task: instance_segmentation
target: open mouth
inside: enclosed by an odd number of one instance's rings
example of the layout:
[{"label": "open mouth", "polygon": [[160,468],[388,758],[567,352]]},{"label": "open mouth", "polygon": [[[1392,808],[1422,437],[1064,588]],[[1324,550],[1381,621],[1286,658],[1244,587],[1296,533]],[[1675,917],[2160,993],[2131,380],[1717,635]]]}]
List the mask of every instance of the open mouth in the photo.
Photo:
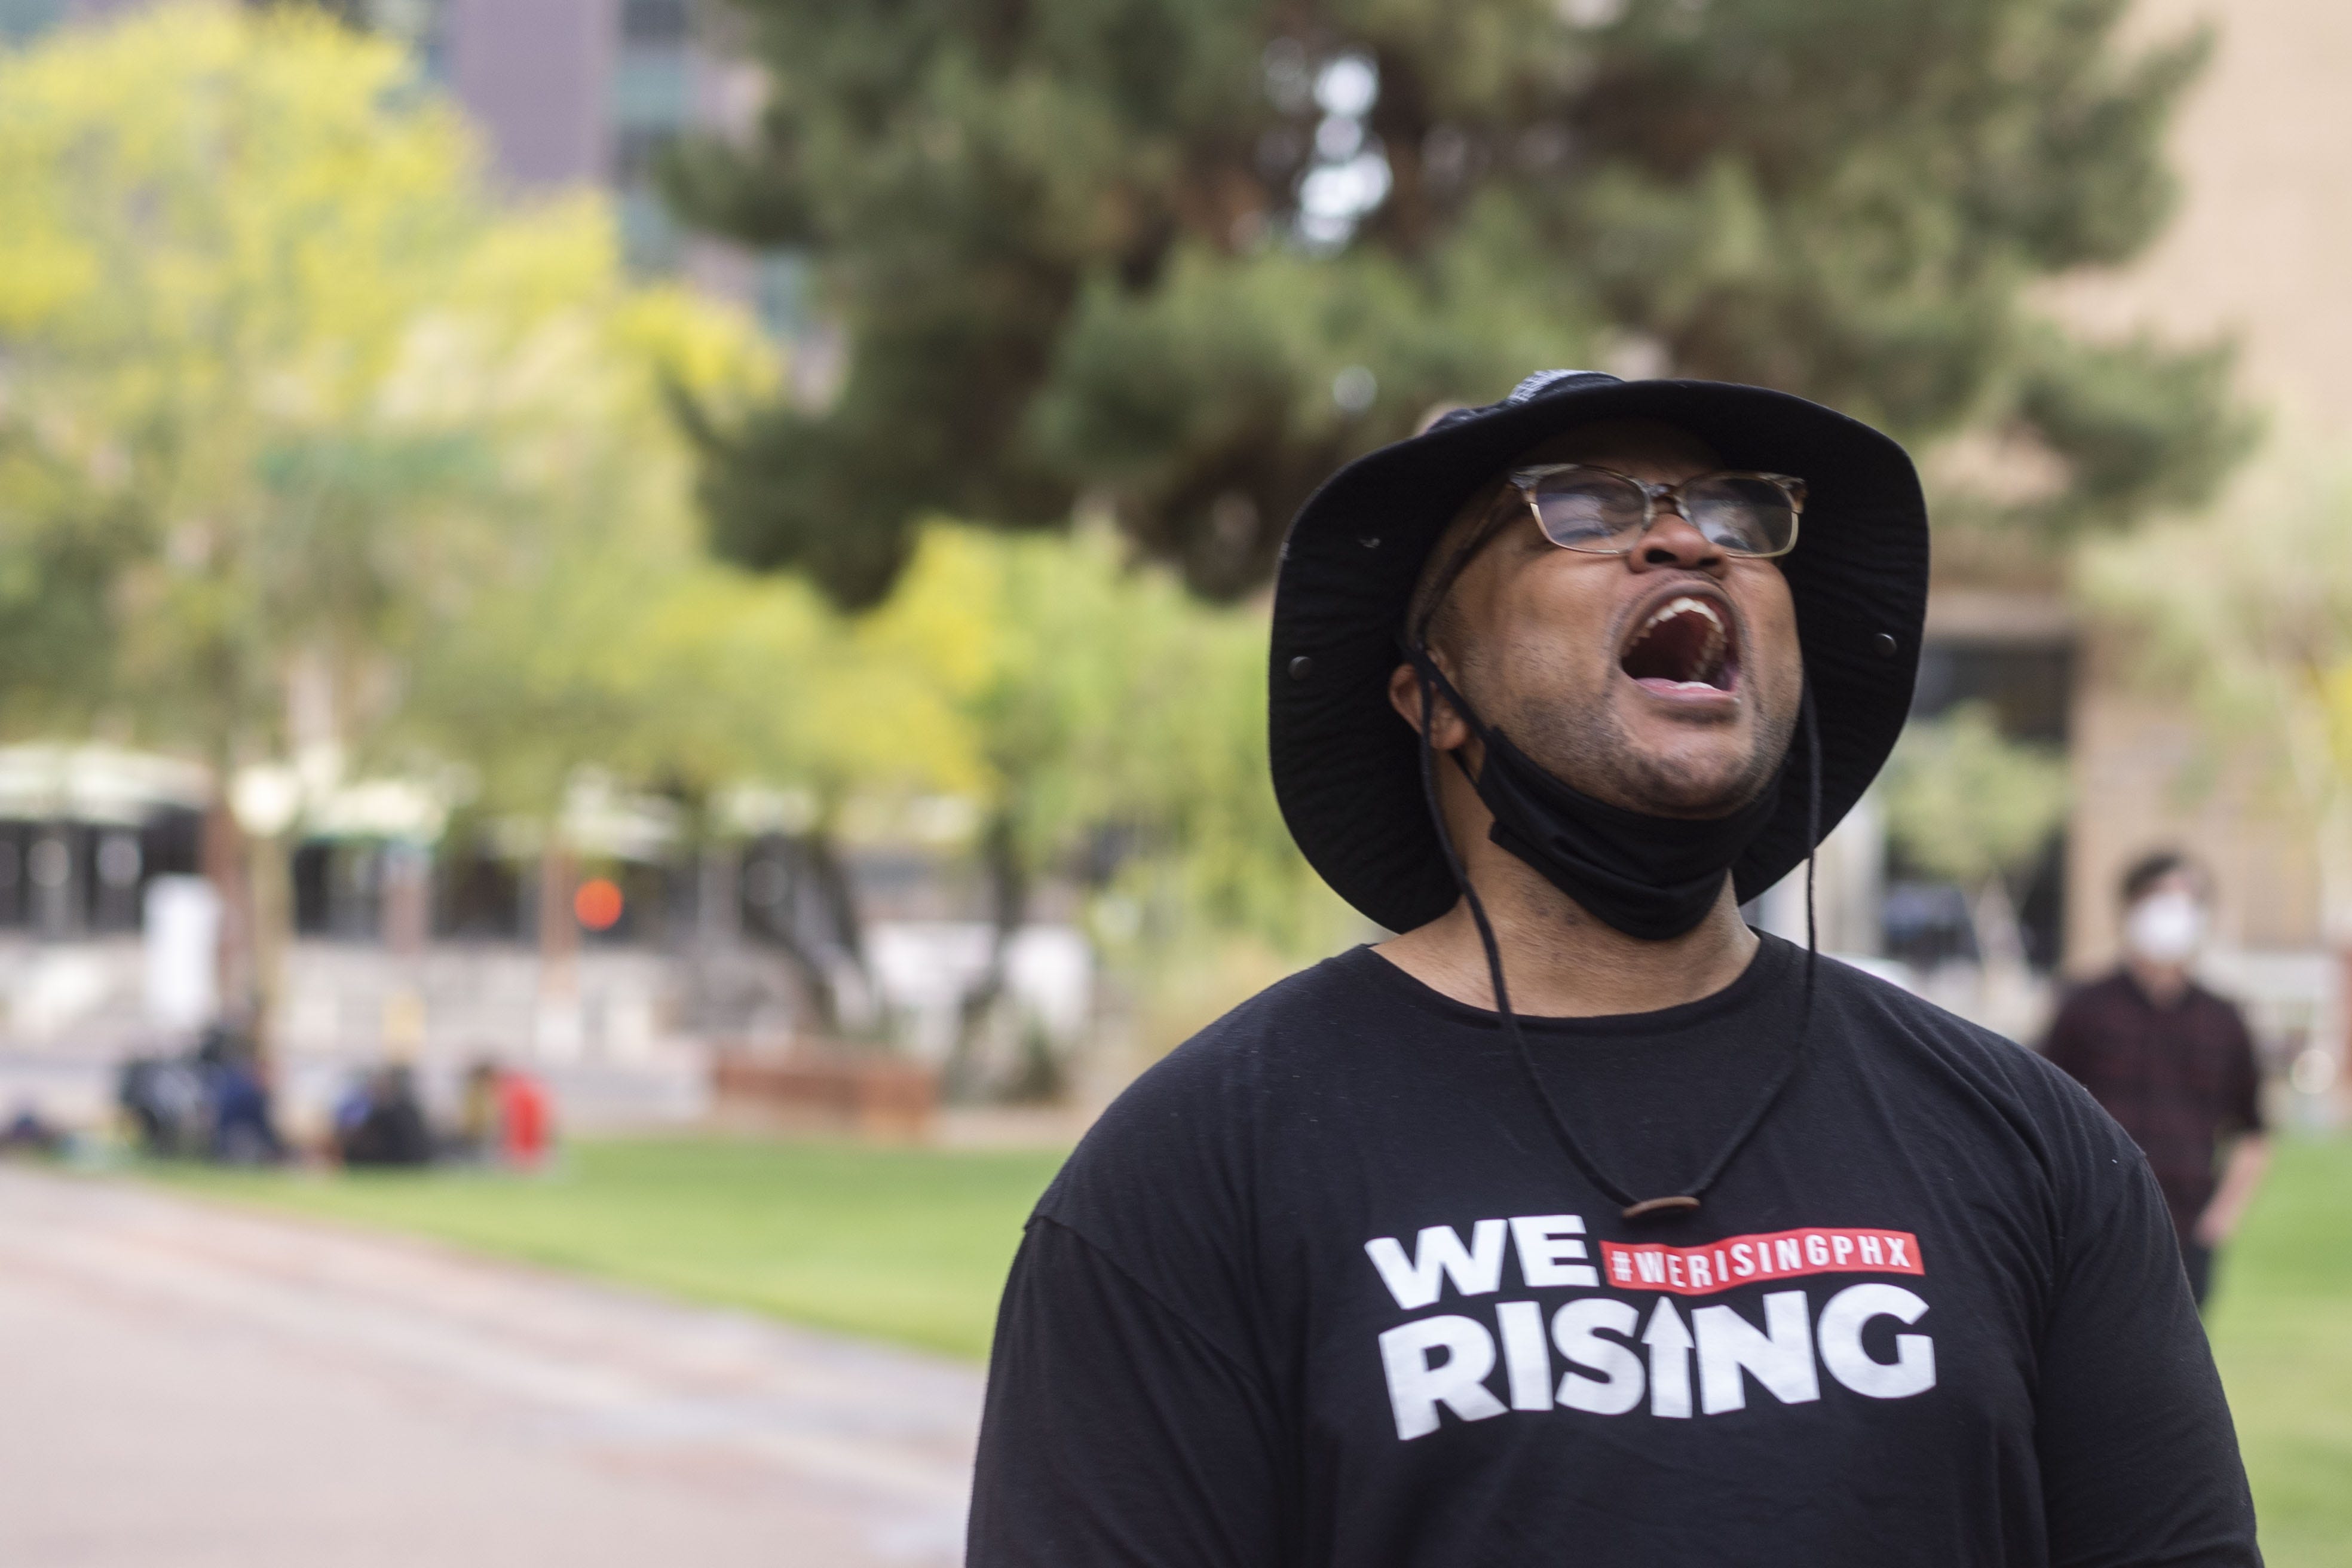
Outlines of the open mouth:
[{"label": "open mouth", "polygon": [[1657,608],[1638,628],[1620,658],[1621,669],[1644,688],[1657,692],[1695,694],[1734,690],[1738,669],[1733,633],[1722,606],[1693,595],[1677,595]]}]

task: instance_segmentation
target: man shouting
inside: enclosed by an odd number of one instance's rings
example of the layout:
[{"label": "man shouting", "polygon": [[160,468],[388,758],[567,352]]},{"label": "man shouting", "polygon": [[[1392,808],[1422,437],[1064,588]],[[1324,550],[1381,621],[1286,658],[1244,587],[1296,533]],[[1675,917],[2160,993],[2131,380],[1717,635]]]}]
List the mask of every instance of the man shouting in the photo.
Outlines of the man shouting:
[{"label": "man shouting", "polygon": [[1892,440],[1800,398],[1748,387],[1554,372],[1343,468],[1302,510],[1285,549],[1272,635],[1272,751],[1276,793],[1301,850],[1339,893],[1398,937],[1333,959],[1263,994],[1169,1057],[1113,1106],[1037,1205],[1006,1292],[992,1362],[970,1536],[977,1568],[1334,1564],[2230,1564],[2257,1563],[2251,1507],[2224,1402],[2182,1275],[2164,1201],[2138,1152],[2084,1092],[2038,1058],[1874,979],[1747,928],[1738,907],[1802,863],[1881,767],[1907,712],[1927,594],[1927,519],[1911,462]]}]

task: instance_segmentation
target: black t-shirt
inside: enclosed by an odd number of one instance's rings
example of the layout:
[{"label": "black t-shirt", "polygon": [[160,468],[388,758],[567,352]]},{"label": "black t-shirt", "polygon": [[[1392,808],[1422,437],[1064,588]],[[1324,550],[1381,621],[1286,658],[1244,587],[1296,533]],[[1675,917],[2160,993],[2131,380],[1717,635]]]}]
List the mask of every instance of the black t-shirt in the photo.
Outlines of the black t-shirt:
[{"label": "black t-shirt", "polygon": [[[1373,1564],[2239,1564],[2257,1563],[2251,1505],[2226,1409],[2159,1194],[2138,1152],[2080,1089],[2032,1054],[1850,968],[1823,960],[1804,1062],[1782,1099],[1694,1214],[1629,1224],[1567,1158],[1494,1015],[1445,999],[1366,949],[1331,960],[1263,994],[1169,1057],[1111,1108],[1040,1202],[1013,1268],[996,1334],[970,1532],[974,1568]],[[1759,1095],[1795,1035],[1803,954],[1769,937],[1743,977],[1717,995],[1648,1016],[1525,1022],[1539,1072],[1601,1167],[1638,1194],[1680,1191]]]}]

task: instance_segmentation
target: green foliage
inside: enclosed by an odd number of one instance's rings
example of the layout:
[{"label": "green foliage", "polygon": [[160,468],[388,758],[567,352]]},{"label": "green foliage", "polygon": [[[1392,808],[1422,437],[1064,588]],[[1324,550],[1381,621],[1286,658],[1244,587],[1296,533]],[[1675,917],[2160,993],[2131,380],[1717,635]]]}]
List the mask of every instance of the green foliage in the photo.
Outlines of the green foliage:
[{"label": "green foliage", "polygon": [[135,549],[135,521],[119,506],[88,494],[79,477],[20,432],[0,430],[0,732],[18,734],[79,730],[89,713],[106,700],[113,619],[110,597],[117,563]]},{"label": "green foliage", "polygon": [[2324,921],[2331,931],[2352,930],[2352,469],[2336,451],[2287,447],[2251,472],[2228,506],[2140,532],[2127,549],[2118,541],[2101,541],[2084,551],[2077,576],[2082,598],[2119,637],[2118,673],[2201,719],[2211,750],[2190,762],[2210,775],[2223,769],[2257,783],[2284,783],[2287,803],[2311,824]]},{"label": "green foliage", "polygon": [[1433,405],[1490,399],[1538,365],[1653,357],[1675,373],[1778,385],[1830,402],[1918,442],[1989,432],[2058,476],[2025,502],[2002,473],[1963,475],[1971,519],[2015,523],[2047,540],[2203,496],[2248,437],[2225,403],[2221,351],[2077,342],[2029,307],[2036,279],[2128,259],[2158,230],[2172,194],[2158,152],[2169,109],[2204,56],[2201,35],[2129,54],[2114,40],[2125,0],[1954,0],[1931,6],[1809,0],[1055,0],[1021,5],[733,0],[773,89],[753,145],[691,145],[669,163],[671,194],[690,217],[754,243],[805,248],[852,351],[838,398],[821,410],[780,404],[743,420],[698,419],[715,544],[750,565],[804,567],[843,604],[874,604],[909,558],[919,519],[936,511],[1013,528],[1058,527],[1081,496],[1102,497],[1131,539],[1213,596],[1262,583],[1293,510],[1333,464],[1412,429]]},{"label": "green foliage", "polygon": [[[2269,729],[2274,735],[2301,722],[2322,722],[2333,683],[2352,668],[2352,468],[2335,454],[2288,449],[2263,465],[2226,508],[2146,531],[2130,542],[2102,542],[2083,552],[2078,585],[2091,609],[2137,634],[2132,666],[2156,689],[2186,694],[2205,706],[2225,732]],[[2352,725],[2340,756],[2352,765]],[[2298,706],[2310,710],[2307,721],[2291,717]]]},{"label": "green foliage", "polygon": [[2352,1141],[2291,1136],[2278,1139],[2274,1165],[2241,1232],[2220,1258],[2209,1327],[2252,1489],[2264,1561],[2280,1568],[2340,1568],[2352,1538],[2352,1493],[2341,1482],[2352,1469],[2352,1343],[2338,1329],[2352,1300],[2352,1257],[2334,1239],[2352,1232]]},{"label": "green foliage", "polygon": [[[738,315],[624,277],[609,212],[588,199],[510,213],[486,189],[466,128],[393,48],[304,13],[173,7],[0,58],[0,725],[115,732],[216,764],[299,762],[310,784],[372,773],[453,782],[478,815],[550,819],[583,768],[697,808],[746,781],[805,791],[826,833],[849,805],[956,795],[1002,826],[1000,871],[1119,880],[1168,929],[1244,929],[1287,948],[1318,946],[1314,886],[1283,832],[1265,778],[1262,611],[1204,609],[1163,570],[1132,568],[1113,537],[1016,538],[940,525],[896,545],[910,565],[880,614],[852,622],[796,578],[758,575],[709,558],[692,504],[693,450],[674,416],[679,402],[718,419],[769,388],[775,367]],[[1257,327],[1282,325],[1292,258],[1271,255],[1251,307]],[[1216,297],[1167,327],[1186,351],[1231,308]]]},{"label": "green foliage", "polygon": [[1026,1215],[1063,1158],[1062,1152],[893,1150],[845,1144],[677,1139],[580,1142],[566,1147],[558,1171],[531,1180],[492,1172],[343,1173],[323,1180],[179,1165],[150,1168],[154,1178],[198,1192],[321,1218],[387,1228],[727,1306],[974,1359],[985,1356],[997,1300]]},{"label": "green foliage", "polygon": [[1887,769],[1884,784],[1890,831],[1906,857],[1921,869],[1973,889],[2016,878],[2028,868],[2064,818],[2068,800],[2067,764],[2056,750],[2007,740],[1988,705],[1971,702],[1938,719],[1909,725]]},{"label": "green foliage", "polygon": [[2054,533],[2117,528],[2148,509],[2193,510],[2213,497],[2224,478],[2253,447],[2259,426],[2252,417],[2215,417],[2215,411],[2226,407],[2232,355],[2219,346],[2189,353],[2171,352],[2146,336],[2115,344],[2083,345],[2048,332],[2024,367],[2018,387],[2019,406],[2027,424],[2071,460],[2072,487],[2017,509],[2019,520]]},{"label": "green foliage", "polygon": [[543,813],[580,767],[592,763],[625,784],[701,803],[727,784],[759,780],[807,790],[826,826],[851,802],[884,807],[919,796],[957,795],[979,808],[981,842],[1013,921],[1028,885],[1056,875],[1115,889],[1149,906],[1155,933],[1244,930],[1288,952],[1329,946],[1322,892],[1289,842],[1271,795],[1264,747],[1264,611],[1202,606],[1163,569],[1129,566],[1104,531],[1066,538],[1010,536],[939,522],[924,531],[892,595],[871,616],[848,618],[795,577],[760,577],[702,557],[681,530],[587,530],[557,541],[553,557],[475,593],[412,664],[411,696],[385,749],[466,762],[478,772],[480,801],[503,810]]},{"label": "green foliage", "polygon": [[[416,366],[419,315],[478,296],[486,280],[469,268],[487,217],[469,199],[469,147],[454,114],[400,89],[406,70],[395,53],[299,16],[257,24],[197,7],[109,30],[72,34],[0,62],[0,331],[6,343],[7,409],[18,424],[12,521],[28,535],[104,540],[108,641],[76,647],[88,686],[112,676],[109,699],[151,735],[220,761],[282,747],[286,667],[298,647],[332,666],[347,696],[362,678],[351,652],[413,632],[419,568],[455,545],[445,530],[452,495],[478,486],[490,464],[477,434],[396,395]],[[108,519],[102,536],[76,523]]]},{"label": "green foliage", "polygon": [[1166,569],[1125,564],[1118,542],[1100,528],[1066,539],[1000,535],[971,527],[934,526],[923,535],[912,566],[892,596],[855,632],[864,654],[915,671],[944,701],[976,767],[964,787],[1008,833],[995,874],[1023,883],[1058,870],[1107,886],[1141,905],[1155,939],[1207,930],[1247,931],[1287,952],[1327,949],[1331,932],[1318,913],[1329,901],[1291,844],[1273,798],[1265,753],[1263,609],[1202,606]]},{"label": "green foliage", "polygon": [[[225,7],[170,7],[110,28],[72,31],[0,62],[0,648],[9,648],[7,717],[19,725],[103,721],[226,767],[326,744],[363,763],[427,739],[464,739],[464,755],[496,777],[534,773],[500,803],[543,807],[589,751],[626,752],[642,708],[575,733],[517,723],[541,695],[504,678],[522,651],[528,676],[581,647],[616,595],[575,593],[596,570],[704,572],[688,505],[688,451],[670,417],[665,381],[721,404],[764,374],[747,327],[679,294],[627,286],[603,207],[584,201],[504,214],[481,180],[471,136],[452,107],[421,89],[403,52],[295,7],[257,17]],[[528,601],[540,640],[505,617]],[[606,637],[640,611],[604,620]]]}]

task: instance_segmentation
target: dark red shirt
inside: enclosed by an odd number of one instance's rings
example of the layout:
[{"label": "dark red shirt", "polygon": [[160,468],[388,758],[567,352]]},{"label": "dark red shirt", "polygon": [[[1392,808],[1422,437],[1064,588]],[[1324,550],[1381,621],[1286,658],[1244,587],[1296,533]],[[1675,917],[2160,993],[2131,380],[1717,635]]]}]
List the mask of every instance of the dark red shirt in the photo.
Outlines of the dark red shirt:
[{"label": "dark red shirt", "polygon": [[2216,1145],[2225,1134],[2263,1131],[2259,1069],[2249,1033],[2235,1005],[2193,984],[2170,1006],[2155,1004],[2127,972],[2120,972],[2076,990],[2063,1005],[2052,1026],[2043,1054],[2082,1083],[2144,1152],[2184,1239],[2216,1191]]}]

